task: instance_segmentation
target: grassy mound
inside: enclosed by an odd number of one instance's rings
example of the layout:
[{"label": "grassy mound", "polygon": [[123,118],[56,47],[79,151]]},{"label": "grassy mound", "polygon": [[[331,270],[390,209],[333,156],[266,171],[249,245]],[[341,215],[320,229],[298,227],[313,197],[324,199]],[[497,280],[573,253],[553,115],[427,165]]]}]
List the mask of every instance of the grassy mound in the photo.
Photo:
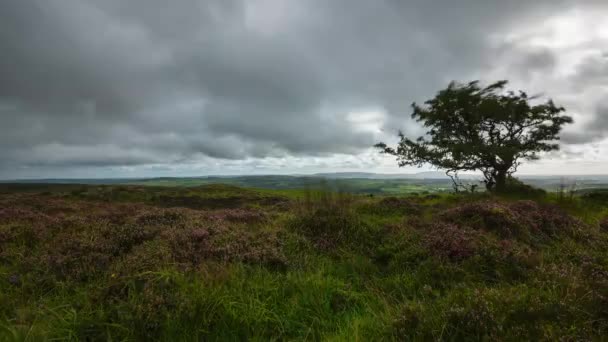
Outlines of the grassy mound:
[{"label": "grassy mound", "polygon": [[569,215],[555,205],[542,204],[529,200],[523,200],[507,203],[493,200],[471,203],[455,207],[441,214],[440,219],[480,230],[492,231],[504,238],[516,238],[524,241],[541,240],[562,235],[576,236],[583,227],[583,222]]}]

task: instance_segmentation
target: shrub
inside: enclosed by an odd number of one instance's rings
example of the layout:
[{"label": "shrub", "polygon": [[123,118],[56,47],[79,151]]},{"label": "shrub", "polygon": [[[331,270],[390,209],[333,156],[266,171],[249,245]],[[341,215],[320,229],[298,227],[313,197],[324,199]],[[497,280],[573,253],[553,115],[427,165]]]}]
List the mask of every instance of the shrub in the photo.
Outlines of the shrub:
[{"label": "shrub", "polygon": [[396,318],[393,319],[391,327],[392,336],[393,338],[402,339],[406,336],[410,336],[414,334],[418,330],[422,320],[423,313],[420,307],[414,304],[408,304],[403,307],[398,313]]},{"label": "shrub", "polygon": [[556,206],[541,205],[533,201],[526,200],[509,203],[505,203],[494,201],[486,201],[464,204],[448,210],[440,214],[441,218],[446,221],[473,228],[496,232],[500,236],[506,238],[515,238],[527,241],[555,236],[559,234],[566,234],[572,236],[582,227],[583,223],[565,213]]},{"label": "shrub", "polygon": [[524,183],[516,177],[508,177],[506,181],[505,188],[501,193],[503,195],[508,195],[527,198],[538,199],[546,196],[547,192],[542,189],[536,188],[530,185]]},{"label": "shrub", "polygon": [[337,214],[352,213],[353,210],[354,196],[350,194],[346,193],[335,192],[323,189],[319,190],[310,189],[304,193],[304,197],[297,202],[296,211],[301,215],[312,215],[319,211],[333,212]]},{"label": "shrub", "polygon": [[52,246],[48,246],[49,250],[45,253],[41,255],[47,265],[47,269],[57,276],[63,279],[70,279],[82,281],[89,280],[105,270],[108,266],[112,258],[111,245],[109,245],[107,240],[87,236],[83,234],[79,235],[71,235],[65,234],[55,240]]},{"label": "shrub", "polygon": [[132,276],[141,272],[150,271],[154,271],[165,267],[172,262],[172,256],[170,247],[167,242],[159,239],[147,241],[139,245],[134,246],[130,252],[117,260],[111,267],[111,277],[114,278],[122,276]]},{"label": "shrub", "polygon": [[135,222],[139,225],[146,226],[164,226],[162,227],[174,226],[184,220],[185,216],[181,211],[168,209],[170,210],[162,210],[149,213],[145,213],[136,218]]},{"label": "shrub", "polygon": [[240,196],[220,197],[209,198],[192,195],[190,196],[174,196],[160,195],[154,202],[160,206],[167,207],[178,207],[194,209],[209,209],[232,208],[236,208],[241,207],[248,202],[249,198]]},{"label": "shrub", "polygon": [[598,205],[604,205],[608,204],[608,190],[595,190],[590,192],[586,193],[581,196],[582,200],[586,202]]},{"label": "shrub", "polygon": [[170,247],[172,256],[176,262],[190,266],[196,266],[207,260],[213,260],[226,262],[237,261],[262,264],[275,267],[283,267],[286,263],[281,244],[273,232],[244,230],[238,227],[230,227],[216,223],[195,228],[175,229],[166,230],[161,232],[161,239],[167,242]]},{"label": "shrub", "polygon": [[421,214],[423,208],[421,204],[409,198],[386,197],[381,200],[378,204],[379,208],[384,211],[396,211],[400,213],[406,214],[417,215]]},{"label": "shrub", "polygon": [[480,232],[467,228],[463,228],[451,223],[438,222],[433,224],[427,228],[426,236],[424,237],[424,241],[427,247],[431,250],[433,254],[448,258],[453,261],[458,261],[470,257],[475,254],[478,248],[477,244],[479,240]]},{"label": "shrub", "polygon": [[201,228],[191,229],[175,229],[163,230],[160,234],[160,238],[169,244],[173,258],[179,263],[185,264],[196,265],[206,258],[210,257],[210,249],[211,249],[209,237],[210,233],[207,228]]},{"label": "shrub", "polygon": [[131,248],[153,238],[158,234],[158,230],[147,229],[144,227],[136,225],[124,225],[114,226],[112,225],[100,230],[100,232],[106,240],[105,244],[110,246],[110,250],[113,254],[115,256],[129,252]]},{"label": "shrub", "polygon": [[501,335],[501,328],[499,323],[496,318],[490,303],[479,294],[462,299],[463,306],[455,305],[449,308],[445,313],[446,329],[445,334],[456,340],[465,340],[471,338],[479,340],[497,340]]},{"label": "shrub", "polygon": [[21,208],[6,207],[0,209],[0,223],[21,222],[34,222],[44,216],[38,212],[32,210]]},{"label": "shrub", "polygon": [[606,217],[599,222],[599,226],[602,231],[607,232],[608,232],[608,217]]},{"label": "shrub", "polygon": [[41,255],[49,270],[61,278],[80,280],[88,280],[107,270],[113,259],[130,252],[133,247],[152,239],[156,236],[157,232],[133,225],[115,226],[101,223],[91,229],[77,232],[64,232],[44,245],[45,251]]},{"label": "shrub", "polygon": [[305,195],[304,199],[300,200],[296,209],[296,216],[291,220],[290,225],[295,231],[303,235],[318,248],[329,252],[341,246],[355,246],[364,250],[369,249],[370,245],[379,240],[380,236],[374,233],[371,228],[354,209],[354,196],[349,194],[326,191],[308,191]]},{"label": "shrub", "polygon": [[187,300],[181,297],[181,292],[173,277],[162,274],[158,276],[154,273],[139,279],[135,279],[135,283],[131,285],[130,296],[126,309],[128,316],[120,318],[122,320],[128,320],[132,324],[136,340],[157,340],[160,333],[168,320],[173,314],[178,312],[180,305]]},{"label": "shrub", "polygon": [[226,221],[244,223],[249,223],[262,222],[267,219],[267,214],[260,210],[236,208],[238,209],[228,209],[215,211],[208,217],[213,220],[222,221]]},{"label": "shrub", "polygon": [[300,214],[293,220],[291,224],[294,230],[302,234],[313,243],[316,247],[326,251],[330,251],[340,246],[349,245],[354,245],[363,249],[378,237],[373,235],[370,227],[356,213],[346,210],[340,210],[336,211],[331,208],[324,209],[320,208],[313,211]]}]

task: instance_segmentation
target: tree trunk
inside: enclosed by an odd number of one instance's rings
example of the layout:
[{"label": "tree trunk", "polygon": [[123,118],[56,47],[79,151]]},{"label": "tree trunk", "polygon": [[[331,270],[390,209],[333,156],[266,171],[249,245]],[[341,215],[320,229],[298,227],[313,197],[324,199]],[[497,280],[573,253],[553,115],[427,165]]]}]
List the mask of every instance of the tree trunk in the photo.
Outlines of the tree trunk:
[{"label": "tree trunk", "polygon": [[505,170],[498,170],[498,171],[495,177],[495,191],[499,193],[505,191],[506,189],[507,171]]},{"label": "tree trunk", "polygon": [[495,182],[492,180],[486,180],[485,183],[486,189],[488,192],[492,192],[496,189],[494,188]]}]

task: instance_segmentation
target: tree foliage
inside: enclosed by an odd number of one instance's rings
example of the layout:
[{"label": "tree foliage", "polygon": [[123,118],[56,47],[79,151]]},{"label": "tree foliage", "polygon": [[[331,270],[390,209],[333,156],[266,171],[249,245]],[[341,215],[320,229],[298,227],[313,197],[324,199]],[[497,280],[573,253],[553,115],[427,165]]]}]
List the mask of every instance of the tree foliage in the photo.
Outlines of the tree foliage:
[{"label": "tree foliage", "polygon": [[517,169],[522,160],[531,160],[538,159],[540,153],[559,149],[559,133],[564,125],[572,122],[572,118],[562,114],[566,109],[555,105],[552,100],[535,104],[537,97],[532,97],[524,92],[504,91],[508,81],[503,80],[482,88],[477,80],[466,84],[453,82],[445,89],[438,92],[434,98],[426,101],[422,107],[414,103],[412,117],[428,129],[425,135],[414,141],[399,133],[400,140],[396,148],[388,147],[384,142],[376,145],[382,152],[396,156],[399,166],[413,165],[420,166],[427,164],[446,170],[447,174],[457,178],[458,171],[482,171],[487,190],[503,190],[507,180]]}]

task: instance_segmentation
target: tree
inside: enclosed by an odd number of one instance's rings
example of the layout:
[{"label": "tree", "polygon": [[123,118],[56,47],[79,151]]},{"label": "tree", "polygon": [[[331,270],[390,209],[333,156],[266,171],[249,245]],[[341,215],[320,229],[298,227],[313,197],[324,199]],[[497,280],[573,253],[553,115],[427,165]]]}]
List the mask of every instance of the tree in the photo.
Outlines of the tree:
[{"label": "tree", "polygon": [[459,171],[482,171],[486,188],[490,191],[504,191],[508,179],[516,171],[522,160],[534,160],[539,158],[539,153],[560,149],[557,143],[562,126],[572,122],[572,118],[561,114],[566,110],[554,104],[552,100],[537,104],[532,104],[538,97],[530,97],[524,92],[504,91],[508,82],[503,80],[481,88],[478,81],[462,84],[453,82],[445,89],[438,92],[434,98],[426,101],[424,106],[412,104],[413,112],[411,117],[428,129],[427,134],[414,141],[409,139],[399,132],[400,141],[395,149],[382,142],[374,145],[384,153],[396,156],[400,167],[410,165],[419,167],[428,163],[444,171],[457,183]]}]

